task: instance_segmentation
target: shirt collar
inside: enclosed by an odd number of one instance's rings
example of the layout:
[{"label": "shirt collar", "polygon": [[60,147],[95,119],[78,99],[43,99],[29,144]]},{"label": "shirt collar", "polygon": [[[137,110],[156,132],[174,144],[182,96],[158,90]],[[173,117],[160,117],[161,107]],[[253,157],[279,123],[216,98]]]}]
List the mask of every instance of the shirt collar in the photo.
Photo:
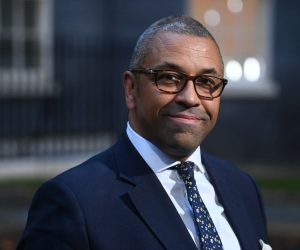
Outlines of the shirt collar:
[{"label": "shirt collar", "polygon": [[[132,128],[128,121],[126,131],[129,139],[132,143],[141,156],[147,163],[154,173],[158,173],[163,171],[181,162],[175,160],[163,152],[157,147],[149,141],[144,138],[135,132]],[[196,169],[205,174],[205,169],[201,161],[201,155],[200,146],[198,146],[196,150],[188,157],[187,161],[191,161],[195,163],[198,168]]]}]

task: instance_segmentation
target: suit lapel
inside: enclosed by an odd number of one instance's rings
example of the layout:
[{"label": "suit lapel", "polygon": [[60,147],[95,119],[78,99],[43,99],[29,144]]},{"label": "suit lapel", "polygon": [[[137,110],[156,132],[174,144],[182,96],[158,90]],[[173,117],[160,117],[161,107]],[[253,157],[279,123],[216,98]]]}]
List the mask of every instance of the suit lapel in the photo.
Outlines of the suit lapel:
[{"label": "suit lapel", "polygon": [[196,249],[196,247],[186,228],[168,196],[154,174],[146,177],[140,177],[135,188],[129,192],[129,196],[131,199],[137,210],[151,230],[167,249]]},{"label": "suit lapel", "polygon": [[206,155],[202,156],[203,162],[209,175],[211,182],[213,185],[218,196],[220,203],[222,204],[225,211],[225,214],[230,224],[238,239],[243,250],[250,250],[257,249],[257,245],[255,239],[251,237],[251,230],[249,230],[252,224],[253,224],[246,211],[249,211],[249,208],[246,208],[243,202],[243,190],[241,190],[235,186],[234,178],[228,173],[222,169],[222,165],[218,164],[218,165],[206,158]]},{"label": "suit lapel", "polygon": [[115,160],[116,158],[120,178],[132,184],[133,187],[127,194],[139,214],[142,218],[144,222],[166,249],[178,249],[195,250],[196,246],[193,241],[179,215],[155,174],[151,170],[137,152],[129,141],[126,135],[119,142],[115,151]]}]

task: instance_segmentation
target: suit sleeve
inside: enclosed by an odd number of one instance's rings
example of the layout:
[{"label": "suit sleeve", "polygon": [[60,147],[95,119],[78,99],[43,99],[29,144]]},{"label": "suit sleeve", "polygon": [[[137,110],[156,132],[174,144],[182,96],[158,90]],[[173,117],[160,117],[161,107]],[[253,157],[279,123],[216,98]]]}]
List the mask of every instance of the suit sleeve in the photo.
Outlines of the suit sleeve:
[{"label": "suit sleeve", "polygon": [[33,200],[28,216],[27,224],[21,239],[17,248],[17,250],[30,249],[30,250],[41,249],[65,250],[76,249],[89,249],[89,245],[87,237],[85,222],[83,213],[75,196],[69,187],[58,181],[53,180],[43,185],[37,192]]}]

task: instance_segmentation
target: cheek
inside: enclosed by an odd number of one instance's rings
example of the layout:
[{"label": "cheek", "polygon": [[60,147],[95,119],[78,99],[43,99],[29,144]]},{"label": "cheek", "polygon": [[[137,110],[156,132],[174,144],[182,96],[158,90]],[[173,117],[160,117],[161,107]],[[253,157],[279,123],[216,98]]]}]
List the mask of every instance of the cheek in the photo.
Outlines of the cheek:
[{"label": "cheek", "polygon": [[144,114],[149,117],[149,118],[152,122],[153,123],[159,123],[161,111],[164,107],[166,104],[159,99],[155,98],[149,98],[148,104],[146,108],[148,109],[144,110]]},{"label": "cheek", "polygon": [[206,111],[209,115],[211,119],[213,122],[214,124],[216,121],[218,116],[220,103],[220,98],[218,98],[211,101],[202,101],[202,104]]},{"label": "cheek", "polygon": [[146,91],[142,93],[141,104],[144,108],[144,113],[147,117],[149,115],[153,119],[157,118],[159,115],[161,110],[171,102],[172,102],[173,97],[170,95],[163,93],[160,92],[156,90],[154,91]]},{"label": "cheek", "polygon": [[136,100],[136,109],[139,114],[140,117],[143,117],[144,120],[150,122],[152,122],[157,119],[156,117],[158,116],[160,108],[161,108],[159,100],[159,98],[157,98],[153,92],[147,91],[142,91],[144,92],[140,92],[137,99]]}]

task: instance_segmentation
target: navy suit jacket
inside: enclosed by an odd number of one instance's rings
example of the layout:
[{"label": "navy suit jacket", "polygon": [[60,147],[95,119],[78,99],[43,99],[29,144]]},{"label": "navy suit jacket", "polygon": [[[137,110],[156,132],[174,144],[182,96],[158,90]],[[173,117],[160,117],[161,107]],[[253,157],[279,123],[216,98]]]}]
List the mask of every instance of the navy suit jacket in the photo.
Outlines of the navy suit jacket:
[{"label": "navy suit jacket", "polygon": [[[27,224],[17,249],[52,249],[59,250],[76,249],[80,250],[91,249],[158,250],[162,249],[183,250],[196,250],[195,245],[184,224],[164,189],[156,176],[134,148],[127,136],[123,135],[119,141],[109,149],[97,155],[78,166],[64,173],[45,183],[36,193],[29,212]],[[266,224],[264,212],[257,186],[249,176],[228,163],[203,153],[202,159],[221,203],[224,207],[227,218],[237,236],[243,250],[254,250],[259,249],[259,239],[267,240]]]}]

